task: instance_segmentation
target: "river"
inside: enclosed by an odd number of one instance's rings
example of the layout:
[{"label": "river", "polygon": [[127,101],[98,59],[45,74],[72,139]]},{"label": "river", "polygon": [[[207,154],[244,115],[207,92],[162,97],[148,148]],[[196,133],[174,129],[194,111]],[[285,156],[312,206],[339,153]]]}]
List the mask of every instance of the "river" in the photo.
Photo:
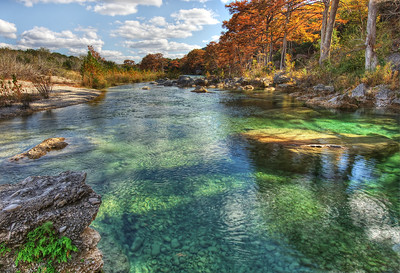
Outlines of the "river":
[{"label": "river", "polygon": [[[309,152],[297,151],[280,145],[260,143],[248,139],[244,133],[267,129],[310,131],[335,135],[356,135],[360,137],[384,138],[398,144],[400,139],[400,118],[394,114],[360,111],[351,113],[309,109],[280,92],[235,92],[214,90],[210,93],[198,94],[175,87],[154,86],[148,91],[142,90],[144,83],[110,88],[100,99],[91,103],[37,113],[30,116],[0,121],[0,184],[15,183],[31,175],[54,175],[67,170],[88,172],[87,183],[102,196],[103,203],[93,225],[104,238],[99,245],[105,256],[107,272],[234,272],[328,272],[399,272],[399,255],[400,153],[383,149],[371,152],[352,150]],[[9,162],[7,158],[28,149],[49,137],[65,137],[69,145],[64,150],[53,152],[36,161]]]}]

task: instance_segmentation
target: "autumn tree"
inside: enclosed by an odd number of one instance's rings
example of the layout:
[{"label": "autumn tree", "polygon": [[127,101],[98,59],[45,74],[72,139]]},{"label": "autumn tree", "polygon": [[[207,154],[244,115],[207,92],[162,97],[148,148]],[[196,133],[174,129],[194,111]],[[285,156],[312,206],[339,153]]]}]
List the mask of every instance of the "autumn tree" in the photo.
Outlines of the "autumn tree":
[{"label": "autumn tree", "polygon": [[198,74],[203,72],[204,70],[204,59],[205,51],[202,49],[194,49],[188,53],[183,60],[182,67],[183,70],[187,73],[194,74]]},{"label": "autumn tree", "polygon": [[389,10],[388,14],[398,16],[400,13],[400,0],[369,0],[368,9],[368,15],[367,26],[366,30],[367,34],[365,45],[366,46],[365,55],[365,70],[375,70],[378,63],[378,59],[377,54],[375,49],[376,45],[376,23],[378,15],[379,10],[379,6],[385,7],[385,11]]},{"label": "autumn tree", "polygon": [[339,5],[339,0],[322,0],[324,7],[322,22],[321,30],[321,34],[320,55],[319,63],[321,66],[325,60],[329,59],[331,46],[332,36],[335,24],[336,16]]},{"label": "autumn tree", "polygon": [[149,54],[145,56],[142,60],[140,64],[140,69],[145,70],[157,71],[161,71],[164,72],[164,67],[166,64],[166,60],[161,53],[158,53],[154,54]]}]

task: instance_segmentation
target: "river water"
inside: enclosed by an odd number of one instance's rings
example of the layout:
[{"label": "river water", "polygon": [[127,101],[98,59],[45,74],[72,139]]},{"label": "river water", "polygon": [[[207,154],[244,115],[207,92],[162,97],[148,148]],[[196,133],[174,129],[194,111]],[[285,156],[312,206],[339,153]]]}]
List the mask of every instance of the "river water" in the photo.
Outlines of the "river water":
[{"label": "river water", "polygon": [[[31,175],[54,175],[67,170],[86,171],[88,184],[101,194],[103,202],[96,220],[92,224],[102,235],[100,246],[105,255],[106,272],[302,272],[399,272],[400,232],[399,222],[400,186],[400,154],[397,150],[379,149],[372,152],[352,150],[311,152],[294,151],[276,144],[264,144],[247,139],[243,133],[266,129],[310,131],[338,135],[346,134],[386,140],[399,143],[400,137],[400,121],[397,115],[364,112],[344,113],[309,109],[284,94],[259,91],[246,93],[240,92],[220,91],[204,94],[191,93],[188,89],[155,86],[149,91],[142,90],[143,83],[111,88],[95,102],[58,109],[0,122],[0,184],[15,183]],[[10,163],[7,158],[26,150],[50,137],[65,137],[69,145],[62,151],[51,152],[39,160]]]}]

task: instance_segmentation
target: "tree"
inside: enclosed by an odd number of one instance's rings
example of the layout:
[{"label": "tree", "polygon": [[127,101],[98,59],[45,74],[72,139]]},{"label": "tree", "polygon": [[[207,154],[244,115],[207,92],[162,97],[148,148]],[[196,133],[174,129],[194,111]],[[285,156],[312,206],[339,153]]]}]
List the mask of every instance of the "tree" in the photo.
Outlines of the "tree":
[{"label": "tree", "polygon": [[[321,66],[325,60],[329,59],[330,54],[331,42],[336,18],[336,14],[338,9],[339,4],[339,0],[323,0],[324,6],[323,17],[321,29],[321,37],[320,56],[319,63]],[[330,12],[329,10],[330,7]]]},{"label": "tree", "polygon": [[140,69],[144,70],[159,71],[164,71],[164,65],[165,67],[167,61],[166,60],[161,53],[158,53],[154,54],[149,54],[145,56],[142,60],[140,64]]},{"label": "tree", "polygon": [[375,49],[376,35],[376,22],[378,11],[378,7],[376,1],[377,0],[370,0],[369,2],[368,9],[367,32],[365,56],[365,69],[368,70],[375,70],[376,67],[378,63],[378,60],[377,55],[374,49]]}]

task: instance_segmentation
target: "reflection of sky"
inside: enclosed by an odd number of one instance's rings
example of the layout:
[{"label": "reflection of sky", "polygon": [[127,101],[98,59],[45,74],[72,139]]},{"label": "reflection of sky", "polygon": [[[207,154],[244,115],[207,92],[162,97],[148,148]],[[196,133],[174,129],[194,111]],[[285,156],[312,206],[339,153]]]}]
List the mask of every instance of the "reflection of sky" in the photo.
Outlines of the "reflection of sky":
[{"label": "reflection of sky", "polygon": [[349,178],[349,185],[347,190],[351,192],[352,192],[358,189],[362,189],[365,185],[367,183],[373,179],[373,168],[375,164],[374,160],[370,159],[371,160],[367,160],[362,156],[358,155],[355,159],[353,166],[351,175]]}]

